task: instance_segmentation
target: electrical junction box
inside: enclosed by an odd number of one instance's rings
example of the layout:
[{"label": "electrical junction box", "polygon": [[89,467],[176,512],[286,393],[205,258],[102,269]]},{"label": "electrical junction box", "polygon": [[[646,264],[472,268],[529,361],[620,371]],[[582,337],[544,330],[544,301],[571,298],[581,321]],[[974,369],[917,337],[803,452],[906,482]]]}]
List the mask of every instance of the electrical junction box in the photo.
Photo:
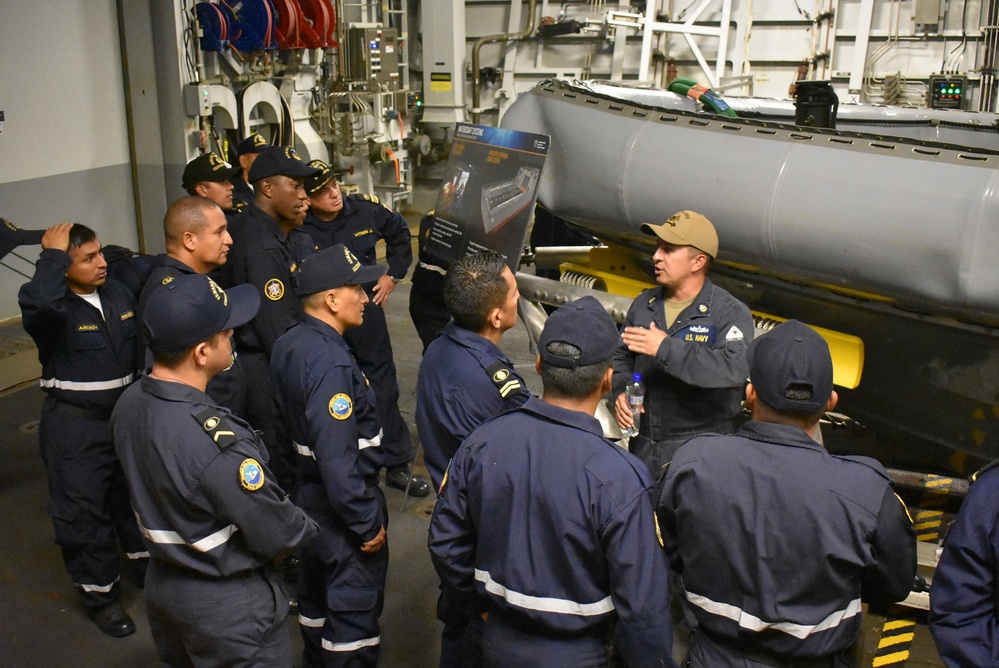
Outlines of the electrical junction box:
[{"label": "electrical junction box", "polygon": [[372,28],[349,28],[348,33],[348,68],[350,79],[357,81],[365,81],[375,84],[385,84],[393,87],[399,85],[399,50],[398,31],[394,29]]},{"label": "electrical junction box", "polygon": [[913,11],[913,22],[927,32],[935,32],[939,24],[940,0],[914,0]]},{"label": "electrical junction box", "polygon": [[965,109],[968,78],[963,76],[954,76],[934,75],[929,78],[929,94],[928,107],[936,109]]},{"label": "electrical junction box", "polygon": [[184,87],[184,97],[185,111],[188,116],[195,117],[212,116],[212,103],[209,85],[203,84],[193,84]]}]

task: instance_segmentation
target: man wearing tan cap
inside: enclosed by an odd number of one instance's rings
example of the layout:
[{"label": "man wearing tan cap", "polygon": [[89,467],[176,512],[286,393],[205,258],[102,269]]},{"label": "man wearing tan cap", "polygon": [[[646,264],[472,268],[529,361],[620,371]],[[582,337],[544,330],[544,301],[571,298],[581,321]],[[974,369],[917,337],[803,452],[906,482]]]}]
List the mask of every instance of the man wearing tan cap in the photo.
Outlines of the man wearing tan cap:
[{"label": "man wearing tan cap", "polygon": [[680,211],[660,225],[642,224],[643,233],[658,237],[658,247],[653,257],[657,287],[644,290],[632,303],[622,330],[622,344],[614,355],[615,408],[618,424],[625,429],[633,424],[624,388],[638,372],[647,387],[639,434],[631,439],[629,450],[645,462],[656,479],[682,443],[694,435],[711,432],[732,433],[732,419],[740,410],[743,386],[748,375],[746,350],[753,337],[753,320],[747,307],[707,278],[708,270],[718,251],[718,236],[710,220],[694,211]]}]

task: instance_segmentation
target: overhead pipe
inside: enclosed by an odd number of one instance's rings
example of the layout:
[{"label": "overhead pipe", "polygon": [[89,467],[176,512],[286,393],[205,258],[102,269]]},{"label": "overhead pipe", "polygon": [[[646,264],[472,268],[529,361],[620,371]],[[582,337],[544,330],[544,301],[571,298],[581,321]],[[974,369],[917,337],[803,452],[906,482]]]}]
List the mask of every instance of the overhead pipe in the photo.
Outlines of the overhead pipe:
[{"label": "overhead pipe", "polygon": [[485,44],[518,41],[531,35],[534,31],[535,19],[536,0],[530,0],[528,9],[529,19],[527,28],[521,32],[513,33],[505,33],[481,37],[474,44],[472,52],[472,69],[473,77],[472,100],[472,122],[478,124],[481,116],[480,101],[481,96],[480,51]]}]

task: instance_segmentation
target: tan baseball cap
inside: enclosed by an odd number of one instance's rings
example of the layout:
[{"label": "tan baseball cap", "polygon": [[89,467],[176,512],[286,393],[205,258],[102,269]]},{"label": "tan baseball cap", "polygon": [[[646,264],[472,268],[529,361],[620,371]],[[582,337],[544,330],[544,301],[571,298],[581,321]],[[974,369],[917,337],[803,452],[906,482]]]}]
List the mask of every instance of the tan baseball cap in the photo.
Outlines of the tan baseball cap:
[{"label": "tan baseball cap", "polygon": [[708,255],[714,260],[717,256],[719,244],[716,231],[712,223],[703,215],[693,211],[685,210],[675,214],[660,225],[655,225],[648,223],[642,224],[640,228],[643,233],[657,237],[668,243],[681,246],[692,246]]}]

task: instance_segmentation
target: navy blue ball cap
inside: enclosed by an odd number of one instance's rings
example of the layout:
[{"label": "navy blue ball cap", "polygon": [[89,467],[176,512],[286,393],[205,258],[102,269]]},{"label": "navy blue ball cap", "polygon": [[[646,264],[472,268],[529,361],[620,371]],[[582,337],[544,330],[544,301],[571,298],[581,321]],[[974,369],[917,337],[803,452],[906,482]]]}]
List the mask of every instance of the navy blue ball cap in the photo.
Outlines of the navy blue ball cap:
[{"label": "navy blue ball cap", "polygon": [[155,352],[181,351],[207,340],[217,333],[246,324],[255,316],[260,306],[261,297],[256,287],[248,284],[240,285],[224,290],[207,276],[199,274],[185,274],[177,277],[156,288],[149,299],[142,316],[143,325],[147,333],[151,349]]},{"label": "navy blue ball cap", "polygon": [[770,406],[780,411],[810,415],[816,415],[824,410],[833,389],[833,365],[828,345],[818,333],[797,320],[789,320],[755,339],[748,349],[748,356],[750,367],[750,381],[760,399]]},{"label": "navy blue ball cap", "polygon": [[335,244],[308,257],[301,263],[297,275],[296,291],[300,297],[348,285],[362,285],[375,281],[387,272],[386,265],[363,266],[353,253],[342,244]]},{"label": "navy blue ball cap", "polygon": [[[559,308],[547,319],[539,340],[540,355],[542,362],[552,366],[563,368],[574,368],[586,366],[610,359],[620,342],[618,329],[610,315],[595,297],[585,296]],[[572,345],[580,350],[578,355],[569,356],[554,354],[547,349],[551,343],[563,343]]]},{"label": "navy blue ball cap", "polygon": [[213,152],[200,155],[186,165],[182,178],[182,187],[186,189],[191,188],[200,182],[224,182],[240,173],[241,169],[226,162],[215,153]]},{"label": "navy blue ball cap", "polygon": [[318,174],[320,170],[310,166],[301,159],[293,147],[282,146],[273,146],[262,151],[253,163],[248,176],[251,183],[276,175],[283,175],[291,177],[309,177]]},{"label": "navy blue ball cap", "polygon": [[314,160],[308,163],[310,166],[320,170],[319,173],[306,179],[305,186],[307,194],[311,196],[316,194],[320,191],[332,180],[337,176],[330,165],[320,160]]},{"label": "navy blue ball cap", "polygon": [[241,156],[247,154],[259,153],[271,146],[263,136],[258,133],[253,133],[239,143],[236,148],[237,154]]}]

